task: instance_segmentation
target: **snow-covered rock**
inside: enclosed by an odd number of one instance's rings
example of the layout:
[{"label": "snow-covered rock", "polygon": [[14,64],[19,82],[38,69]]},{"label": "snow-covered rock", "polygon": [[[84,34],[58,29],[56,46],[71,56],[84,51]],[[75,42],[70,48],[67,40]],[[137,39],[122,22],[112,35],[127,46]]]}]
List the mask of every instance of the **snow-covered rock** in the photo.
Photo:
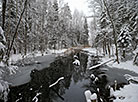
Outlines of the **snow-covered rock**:
[{"label": "snow-covered rock", "polygon": [[97,76],[94,81],[94,83],[98,81],[99,80]]},{"label": "snow-covered rock", "polygon": [[[97,94],[95,93],[93,93],[90,97],[91,101],[92,100],[97,100]],[[96,101],[96,102],[97,102],[98,101]]]},{"label": "snow-covered rock", "polygon": [[90,77],[91,79],[95,79],[95,75],[93,74],[91,74]]},{"label": "snow-covered rock", "polygon": [[75,65],[80,66],[80,61],[76,59],[75,60],[73,63]]},{"label": "snow-covered rock", "polygon": [[90,100],[90,97],[92,94],[90,90],[86,90],[84,93],[86,98],[86,101],[89,102],[90,102],[91,98]]},{"label": "snow-covered rock", "polygon": [[110,96],[114,96],[114,90],[111,86],[110,89]]},{"label": "snow-covered rock", "polygon": [[73,56],[75,57],[73,58],[78,59],[78,56],[76,55]]},{"label": "snow-covered rock", "polygon": [[[98,100],[97,99],[97,94],[95,93],[92,94],[90,90],[87,90],[84,92],[86,99],[87,102],[92,102],[92,100]],[[98,101],[96,101],[96,102],[97,102]]]}]

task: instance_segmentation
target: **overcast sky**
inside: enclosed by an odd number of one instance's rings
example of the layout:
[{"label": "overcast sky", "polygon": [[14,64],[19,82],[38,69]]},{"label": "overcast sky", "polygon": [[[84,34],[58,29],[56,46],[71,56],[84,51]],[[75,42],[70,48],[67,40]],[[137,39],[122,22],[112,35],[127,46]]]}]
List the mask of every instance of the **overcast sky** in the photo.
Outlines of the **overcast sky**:
[{"label": "overcast sky", "polygon": [[83,11],[85,15],[89,15],[89,12],[87,0],[65,0],[65,2],[68,2],[70,7],[73,12],[74,9],[78,9],[79,11]]}]

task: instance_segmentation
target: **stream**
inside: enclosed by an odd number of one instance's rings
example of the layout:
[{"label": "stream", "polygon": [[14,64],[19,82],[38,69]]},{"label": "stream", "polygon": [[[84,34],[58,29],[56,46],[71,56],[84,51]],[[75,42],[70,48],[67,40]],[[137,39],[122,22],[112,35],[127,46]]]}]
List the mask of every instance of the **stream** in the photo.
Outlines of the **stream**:
[{"label": "stream", "polygon": [[[92,66],[98,63],[97,61],[97,57],[93,56],[90,56],[82,52],[81,52],[77,54],[79,58],[80,62],[80,66],[73,65],[74,57],[73,59],[73,54],[66,56],[59,56],[55,58],[54,62],[53,62],[48,66],[41,70],[34,69],[31,71],[30,78],[31,78],[29,82],[16,86],[14,86],[10,88],[10,92],[8,96],[8,102],[86,102],[85,96],[84,93],[86,90],[91,90],[92,93],[97,93],[98,97],[102,98],[104,102],[110,102],[108,85],[114,87],[115,79],[117,82],[117,89],[118,89],[123,86],[128,84],[128,82],[123,75],[128,74],[132,76],[138,76],[136,73],[126,70],[114,68],[109,68],[108,66],[104,65],[98,68],[90,70],[88,70],[88,67]],[[49,86],[60,78],[60,77],[64,77],[64,79],[62,80],[57,84],[50,88],[49,87]],[[98,81],[94,82],[90,77],[92,73],[93,74],[98,78]],[[88,63],[88,57],[91,57],[91,63]],[[100,100],[97,102],[101,102]],[[98,89],[99,91],[96,90]]]}]

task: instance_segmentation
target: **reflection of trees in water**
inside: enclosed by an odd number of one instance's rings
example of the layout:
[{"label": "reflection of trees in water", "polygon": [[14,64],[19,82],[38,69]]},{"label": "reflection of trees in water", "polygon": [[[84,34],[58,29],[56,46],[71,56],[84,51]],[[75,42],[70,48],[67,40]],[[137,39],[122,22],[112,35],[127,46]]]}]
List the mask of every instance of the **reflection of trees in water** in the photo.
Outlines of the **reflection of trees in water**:
[{"label": "reflection of trees in water", "polygon": [[[33,70],[30,75],[31,77],[31,81],[28,83],[24,85],[19,86],[14,88],[11,88],[11,91],[9,95],[9,102],[14,102],[18,99],[22,99],[18,102],[32,102],[32,100],[37,93],[39,92],[42,94],[38,96],[39,100],[39,102],[53,102],[53,100],[55,100],[60,97],[62,100],[62,95],[65,94],[65,90],[68,89],[69,89],[72,79],[71,81],[72,77],[75,83],[76,82],[80,81],[85,78],[86,67],[87,59],[87,55],[83,54],[79,54],[79,59],[81,63],[81,65],[77,68],[72,64],[73,60],[73,56],[61,57],[57,57],[55,61],[49,65],[51,66],[40,71],[36,70]],[[64,80],[63,80],[59,82],[61,84],[56,84],[54,87],[50,88],[49,89],[49,85],[55,82],[59,77],[64,77]],[[22,94],[19,94],[20,93]]]},{"label": "reflection of trees in water", "polygon": [[88,56],[82,53],[79,53],[79,59],[81,64],[79,65],[81,66],[74,66],[74,72],[72,74],[73,79],[74,83],[78,83],[76,82],[81,81],[84,79],[85,79],[86,70],[87,66],[87,62]]},{"label": "reflection of trees in water", "polygon": [[[51,102],[53,101],[50,99],[54,99],[59,96],[55,93],[59,93],[57,94],[62,95],[65,93],[65,89],[68,88],[69,88],[71,79],[71,73],[73,70],[72,61],[73,61],[72,57],[67,57],[69,58],[63,57],[58,57],[55,62],[51,63],[50,67],[48,68],[43,69],[42,71],[34,70],[32,71],[30,75],[31,77],[31,81],[29,83],[19,86],[12,88],[9,94],[9,102],[15,102],[17,99],[21,101],[18,102],[32,102],[32,100],[36,94],[36,93],[40,92],[42,94],[38,96],[39,100],[39,102]],[[64,76],[64,81],[61,81],[60,84],[55,85],[51,90],[49,87],[49,85],[53,83],[60,77]]]}]

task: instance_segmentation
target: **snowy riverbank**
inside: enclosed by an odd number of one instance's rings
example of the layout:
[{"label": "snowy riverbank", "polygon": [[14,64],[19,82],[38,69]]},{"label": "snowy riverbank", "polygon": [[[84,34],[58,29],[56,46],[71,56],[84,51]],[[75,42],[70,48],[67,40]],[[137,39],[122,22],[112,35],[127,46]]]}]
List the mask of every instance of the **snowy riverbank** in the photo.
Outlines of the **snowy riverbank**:
[{"label": "snowy riverbank", "polygon": [[[121,89],[114,92],[113,91],[113,95],[117,98],[113,101],[116,102],[137,102],[138,100],[138,93],[137,95],[138,91],[138,84],[135,84],[130,82],[130,84],[126,85],[122,88],[119,88]],[[133,60],[131,60],[124,62],[120,62],[120,63],[119,65],[116,61],[115,64],[113,61],[108,63],[105,64],[107,65],[111,68],[115,68],[128,70],[134,72],[134,73],[138,73],[138,66],[137,66],[133,64]],[[88,49],[84,49],[84,51],[88,51],[90,54],[94,53],[92,54],[96,54],[96,50],[92,48],[86,48]],[[105,62],[111,59],[112,59],[114,58],[109,58],[109,56],[105,56],[101,59],[101,63]]]},{"label": "snowy riverbank", "polygon": [[[62,49],[64,50],[50,50],[44,53],[43,52],[43,57],[42,54],[42,53],[38,51],[37,52],[29,53],[25,56],[24,56],[20,54],[14,54],[10,57],[9,62],[9,63],[13,65],[10,65],[9,68],[10,74],[8,74],[3,78],[2,79],[10,83],[11,83],[12,86],[20,85],[26,83],[31,79],[30,76],[31,71],[34,69],[40,70],[49,66],[51,62],[53,62],[55,60],[56,56],[63,54],[63,52],[67,49]],[[4,65],[2,62],[0,65],[2,67],[4,67]],[[3,73],[5,72],[0,72]]]}]

